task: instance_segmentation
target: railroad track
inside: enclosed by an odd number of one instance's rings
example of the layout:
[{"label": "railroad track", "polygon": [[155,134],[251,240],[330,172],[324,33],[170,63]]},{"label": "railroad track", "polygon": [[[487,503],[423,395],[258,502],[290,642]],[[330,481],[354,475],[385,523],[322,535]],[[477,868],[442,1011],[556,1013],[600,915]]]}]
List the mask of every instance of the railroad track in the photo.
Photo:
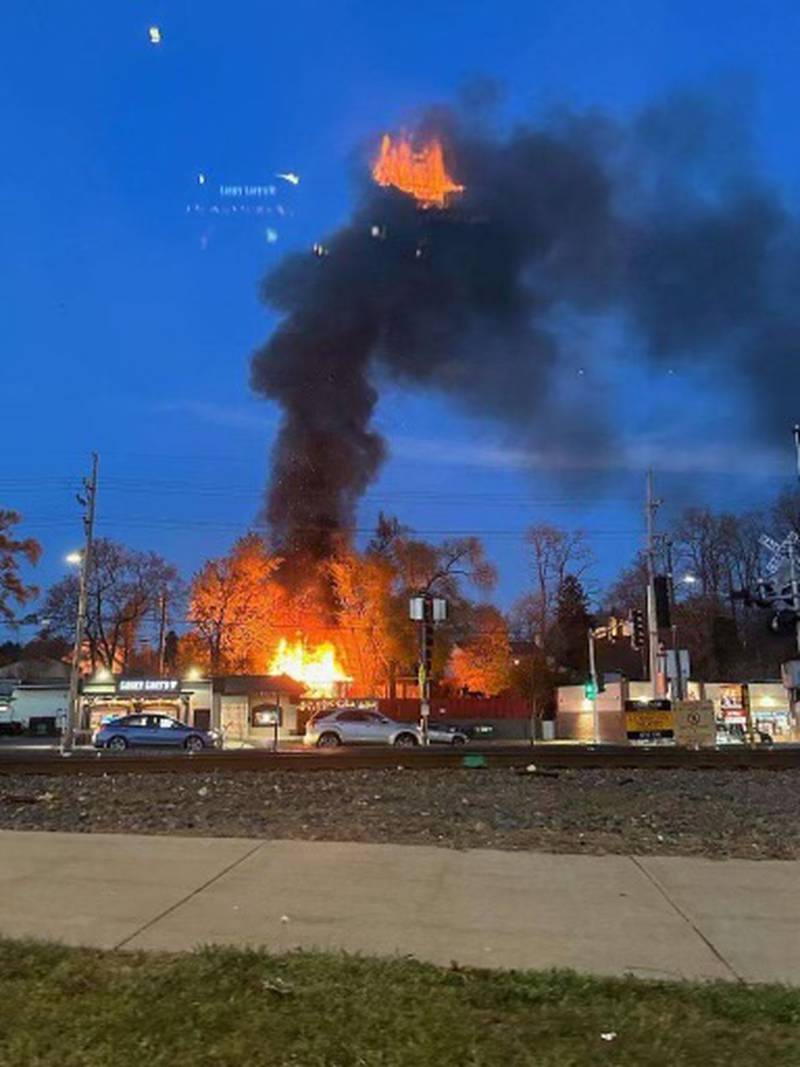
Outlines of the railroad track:
[{"label": "railroad track", "polygon": [[229,752],[214,751],[195,754],[177,753],[138,753],[78,752],[67,758],[53,751],[43,752],[0,750],[0,776],[14,774],[41,774],[45,775],[167,773],[181,774],[270,770],[275,769],[303,772],[340,769],[344,770],[393,768],[436,769],[475,766],[522,768],[532,764],[542,768],[688,768],[721,769],[746,768],[781,769],[800,768],[800,746],[752,748],[732,746],[721,749],[694,751],[670,747],[548,745],[531,747],[471,746],[465,748],[396,749],[388,748],[346,748],[327,750],[274,752],[252,750]]}]

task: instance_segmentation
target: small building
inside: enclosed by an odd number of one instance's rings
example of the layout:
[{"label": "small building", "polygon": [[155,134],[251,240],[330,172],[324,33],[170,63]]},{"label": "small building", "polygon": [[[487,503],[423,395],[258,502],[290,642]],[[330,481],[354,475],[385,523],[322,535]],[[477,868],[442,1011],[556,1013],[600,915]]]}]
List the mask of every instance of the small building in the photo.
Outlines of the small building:
[{"label": "small building", "polygon": [[[794,740],[797,728],[796,717],[790,706],[789,694],[780,681],[728,682],[709,682],[687,681],[686,700],[708,700],[713,703],[719,740],[742,739],[748,728],[748,715],[755,730],[762,734],[769,734],[776,742]],[[618,678],[613,681],[607,679],[604,690],[597,695],[599,738],[603,743],[627,743],[627,738],[624,709],[626,700],[649,700],[652,694],[651,683]],[[564,740],[592,741],[594,733],[594,713],[592,700],[587,697],[583,685],[559,686],[557,693],[557,738]]]},{"label": "small building", "polygon": [[125,676],[88,680],[82,684],[81,727],[93,731],[106,716],[138,713],[169,714],[202,730],[214,729],[222,732],[226,744],[259,745],[274,742],[276,724],[279,739],[288,739],[297,733],[297,708],[305,687],[287,676],[253,675],[222,675],[209,678],[146,678]]},{"label": "small building", "polygon": [[212,725],[222,732],[225,744],[266,745],[274,742],[276,726],[278,738],[285,740],[296,738],[301,732],[298,721],[298,707],[306,686],[285,675],[227,675],[214,677],[212,681]]},{"label": "small building", "polygon": [[4,724],[18,724],[18,728],[36,733],[55,734],[62,729],[66,720],[69,689],[68,682],[60,681],[25,682],[18,679],[6,681],[0,693],[0,720]]},{"label": "small building", "polygon": [[[285,675],[227,675],[210,678],[180,677],[161,678],[117,676],[102,671],[89,678],[82,679],[79,695],[78,732],[87,737],[106,717],[148,713],[169,715],[203,730],[216,729],[221,731],[227,745],[259,746],[274,743],[276,725],[279,739],[288,740],[302,732],[298,725],[298,708],[305,686]],[[17,679],[0,680],[0,721],[18,723],[21,729],[55,733],[61,731],[66,721],[69,699],[69,680],[50,680],[24,681]]]}]

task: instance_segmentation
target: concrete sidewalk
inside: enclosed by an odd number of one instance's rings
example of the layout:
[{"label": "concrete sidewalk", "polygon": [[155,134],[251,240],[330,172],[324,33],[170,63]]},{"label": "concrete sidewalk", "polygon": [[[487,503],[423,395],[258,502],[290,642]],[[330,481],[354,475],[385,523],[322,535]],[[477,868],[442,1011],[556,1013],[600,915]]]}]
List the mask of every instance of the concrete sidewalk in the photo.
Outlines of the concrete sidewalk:
[{"label": "concrete sidewalk", "polygon": [[379,955],[408,954],[437,963],[510,968],[570,967],[590,973],[800,983],[800,920],[798,916],[799,862],[606,856],[598,857],[479,850],[463,852],[429,847],[225,839],[11,832],[0,832],[0,935],[30,936],[98,947],[179,951],[204,943],[262,945],[274,951],[315,947]]}]

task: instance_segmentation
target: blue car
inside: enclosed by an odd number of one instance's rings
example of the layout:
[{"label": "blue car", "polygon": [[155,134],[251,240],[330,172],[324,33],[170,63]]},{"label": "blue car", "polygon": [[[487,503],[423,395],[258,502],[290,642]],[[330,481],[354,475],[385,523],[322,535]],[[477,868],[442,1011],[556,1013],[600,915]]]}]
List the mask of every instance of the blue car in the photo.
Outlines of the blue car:
[{"label": "blue car", "polygon": [[220,747],[220,736],[214,731],[206,731],[188,725],[170,716],[158,714],[136,714],[104,721],[91,737],[95,747],[119,751],[132,747],[146,746],[159,747],[180,747],[190,752],[197,752],[207,748]]}]

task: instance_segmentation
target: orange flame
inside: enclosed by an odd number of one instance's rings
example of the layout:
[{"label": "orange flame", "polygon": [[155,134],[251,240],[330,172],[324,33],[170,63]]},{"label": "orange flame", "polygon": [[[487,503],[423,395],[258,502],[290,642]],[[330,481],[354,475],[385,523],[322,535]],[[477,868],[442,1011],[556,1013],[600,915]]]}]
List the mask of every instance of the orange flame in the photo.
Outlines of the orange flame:
[{"label": "orange flame", "polygon": [[352,681],[338,662],[335,647],[330,642],[325,642],[310,650],[301,639],[291,643],[282,637],[268,669],[268,674],[275,675],[284,674],[307,686],[307,696],[335,696],[337,684]]},{"label": "orange flame", "polygon": [[392,186],[414,197],[422,207],[444,207],[450,194],[462,192],[464,187],[455,183],[446,171],[441,142],[434,138],[418,152],[414,151],[410,140],[404,137],[394,144],[389,134],[385,134],[382,139],[380,153],[374,164],[372,173],[376,182],[383,186]]}]

